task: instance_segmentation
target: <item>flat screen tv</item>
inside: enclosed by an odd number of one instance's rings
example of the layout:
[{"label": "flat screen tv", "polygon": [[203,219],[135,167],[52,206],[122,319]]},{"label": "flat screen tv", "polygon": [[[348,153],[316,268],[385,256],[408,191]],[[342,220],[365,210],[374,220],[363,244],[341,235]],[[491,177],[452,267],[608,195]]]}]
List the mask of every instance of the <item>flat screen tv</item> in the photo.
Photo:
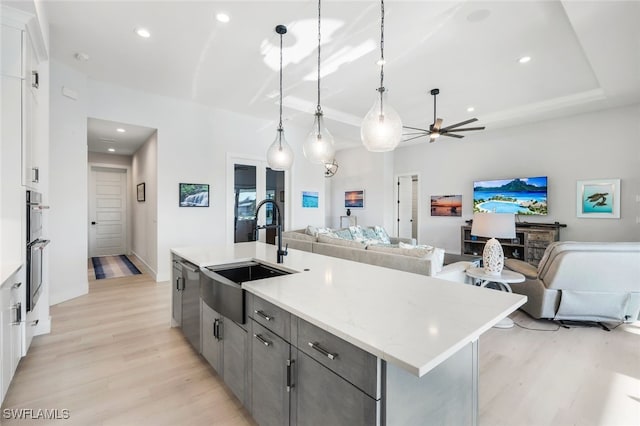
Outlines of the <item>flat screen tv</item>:
[{"label": "flat screen tv", "polygon": [[483,212],[512,213],[520,215],[547,215],[547,176],[533,177],[506,179],[478,181],[474,181],[473,199],[474,197],[474,212]]}]

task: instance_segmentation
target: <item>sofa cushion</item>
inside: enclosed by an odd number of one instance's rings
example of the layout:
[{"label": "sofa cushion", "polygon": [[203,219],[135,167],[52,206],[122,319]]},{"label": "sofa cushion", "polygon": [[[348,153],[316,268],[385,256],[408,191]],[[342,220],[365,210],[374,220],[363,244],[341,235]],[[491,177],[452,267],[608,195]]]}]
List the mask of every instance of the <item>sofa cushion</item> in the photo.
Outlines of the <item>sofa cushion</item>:
[{"label": "sofa cushion", "polygon": [[[422,259],[431,261],[431,268],[434,274],[441,271],[444,263],[444,255],[445,251],[442,249],[429,246],[426,246],[415,248],[393,247],[388,245],[373,245],[367,246],[367,250],[382,252],[399,255],[422,258]],[[410,247],[416,247],[415,245]]]},{"label": "sofa cushion", "polygon": [[282,233],[283,241],[284,239],[299,240],[304,241],[315,242],[317,239],[313,236],[304,233],[293,231],[286,231]]},{"label": "sofa cushion", "polygon": [[312,236],[316,237],[321,234],[328,234],[332,233],[332,229],[330,228],[316,227],[312,225],[310,225],[305,229],[305,233]]},{"label": "sofa cushion", "polygon": [[365,245],[361,242],[351,240],[347,239],[337,238],[322,234],[318,236],[318,242],[323,243],[343,246],[348,247],[361,249],[365,249]]}]

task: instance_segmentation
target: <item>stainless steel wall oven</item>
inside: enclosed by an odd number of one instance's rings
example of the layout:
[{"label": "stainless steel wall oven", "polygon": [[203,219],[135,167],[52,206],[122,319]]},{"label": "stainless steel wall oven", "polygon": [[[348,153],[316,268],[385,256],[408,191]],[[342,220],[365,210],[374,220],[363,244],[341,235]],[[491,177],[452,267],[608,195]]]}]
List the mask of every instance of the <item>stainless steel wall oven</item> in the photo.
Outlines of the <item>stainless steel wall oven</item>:
[{"label": "stainless steel wall oven", "polygon": [[42,238],[42,210],[50,208],[41,204],[42,200],[42,195],[34,191],[26,191],[26,284],[26,291],[27,295],[26,308],[27,312],[33,310],[38,300],[42,290],[42,281],[43,251],[50,241]]}]

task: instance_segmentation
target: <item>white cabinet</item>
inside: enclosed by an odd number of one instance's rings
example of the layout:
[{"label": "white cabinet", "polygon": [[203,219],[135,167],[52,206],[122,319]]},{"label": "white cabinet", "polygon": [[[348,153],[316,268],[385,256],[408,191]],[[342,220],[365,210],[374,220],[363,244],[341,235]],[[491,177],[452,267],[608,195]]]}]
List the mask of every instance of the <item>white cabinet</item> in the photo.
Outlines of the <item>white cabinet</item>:
[{"label": "white cabinet", "polygon": [[23,270],[19,270],[0,286],[0,330],[1,366],[0,364],[1,388],[0,395],[3,402],[18,364],[22,355],[22,342],[23,324],[22,320],[24,312],[23,296],[24,288],[21,278]]},{"label": "white cabinet", "polygon": [[44,142],[36,124],[36,119],[39,115],[39,99],[40,81],[38,67],[38,58],[31,40],[29,34],[24,32],[23,57],[23,92],[22,96],[23,102],[23,128],[22,151],[22,184],[27,187],[37,189],[40,181],[40,164],[43,158],[42,153],[40,148]]}]

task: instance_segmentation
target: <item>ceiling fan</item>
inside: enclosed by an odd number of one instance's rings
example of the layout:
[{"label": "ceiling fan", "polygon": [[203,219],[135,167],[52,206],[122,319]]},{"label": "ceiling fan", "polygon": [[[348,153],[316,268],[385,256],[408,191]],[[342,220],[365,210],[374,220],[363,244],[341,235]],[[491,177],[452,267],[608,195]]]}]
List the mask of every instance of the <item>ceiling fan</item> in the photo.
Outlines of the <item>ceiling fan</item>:
[{"label": "ceiling fan", "polygon": [[457,138],[462,138],[465,136],[456,134],[456,133],[466,131],[484,130],[485,126],[479,127],[460,128],[460,127],[473,122],[478,121],[478,119],[474,118],[457,123],[443,128],[442,126],[443,120],[440,118],[436,118],[436,97],[439,93],[439,89],[435,88],[430,91],[434,98],[434,121],[430,125],[428,130],[409,126],[402,126],[410,131],[404,132],[403,136],[407,139],[403,139],[403,142],[409,141],[424,136],[429,136],[429,142],[433,142],[440,136],[445,136]]}]

